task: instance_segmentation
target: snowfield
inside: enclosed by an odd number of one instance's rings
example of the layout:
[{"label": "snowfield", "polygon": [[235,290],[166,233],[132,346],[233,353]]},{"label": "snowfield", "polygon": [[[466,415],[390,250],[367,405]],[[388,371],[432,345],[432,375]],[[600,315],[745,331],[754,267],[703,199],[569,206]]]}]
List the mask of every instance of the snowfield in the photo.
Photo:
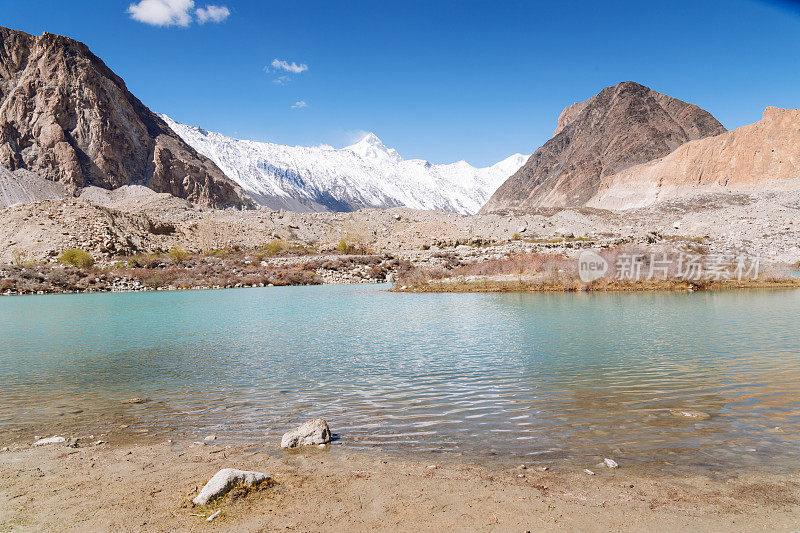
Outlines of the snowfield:
[{"label": "snowfield", "polygon": [[490,167],[476,168],[463,161],[440,166],[420,159],[403,159],[396,150],[385,147],[378,137],[371,133],[354,145],[339,150],[329,146],[295,147],[236,139],[195,127],[187,126],[161,115],[170,127],[197,151],[213,160],[227,175],[245,189],[257,203],[273,209],[285,209],[295,211],[351,211],[366,207],[383,208],[401,206],[417,209],[446,211],[464,214],[475,214],[500,185],[523,165],[529,156],[516,154]]}]

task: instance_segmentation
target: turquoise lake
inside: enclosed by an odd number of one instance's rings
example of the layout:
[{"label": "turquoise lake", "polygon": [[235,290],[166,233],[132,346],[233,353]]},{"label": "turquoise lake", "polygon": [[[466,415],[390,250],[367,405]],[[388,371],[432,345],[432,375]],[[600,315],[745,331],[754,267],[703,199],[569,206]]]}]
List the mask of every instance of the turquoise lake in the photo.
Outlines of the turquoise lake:
[{"label": "turquoise lake", "polygon": [[[597,457],[612,456],[622,463],[720,467],[797,468],[800,455],[800,291],[609,294],[394,294],[385,286],[363,285],[199,291],[8,297],[0,299],[0,443],[62,432],[112,433],[122,426],[134,434],[189,441],[214,433],[220,442],[275,448],[283,432],[311,417],[325,416],[337,438],[336,448],[403,454],[422,453],[511,462],[575,460],[585,464]],[[708,414],[700,419],[681,415],[683,411]],[[149,399],[143,404],[124,403],[134,397]]]}]

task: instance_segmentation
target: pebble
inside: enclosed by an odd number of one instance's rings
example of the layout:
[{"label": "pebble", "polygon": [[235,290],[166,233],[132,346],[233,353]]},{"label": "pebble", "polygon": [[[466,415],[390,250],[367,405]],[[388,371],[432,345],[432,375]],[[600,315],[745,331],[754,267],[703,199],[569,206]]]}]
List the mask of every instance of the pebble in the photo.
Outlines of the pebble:
[{"label": "pebble", "polygon": [[619,466],[617,462],[612,459],[608,458],[605,458],[604,461],[605,466],[606,466],[611,469],[615,469]]},{"label": "pebble", "polygon": [[210,442],[216,440],[216,435],[209,435],[204,438],[205,443],[206,442]]},{"label": "pebble", "polygon": [[221,510],[218,510],[212,514],[208,517],[207,517],[205,521],[208,522],[212,522],[221,512]]},{"label": "pebble", "polygon": [[589,475],[595,475],[595,474],[592,470],[588,469],[584,469],[584,472]]},{"label": "pebble", "polygon": [[438,467],[435,465],[429,465],[428,464],[427,469],[435,469]]},{"label": "pebble", "polygon": [[680,418],[691,418],[703,420],[708,418],[711,416],[707,413],[699,411],[681,410],[671,410],[670,413],[672,416]]},{"label": "pebble", "polygon": [[128,404],[139,404],[144,403],[148,400],[147,399],[139,398],[140,397],[136,397],[123,401],[123,403]]}]

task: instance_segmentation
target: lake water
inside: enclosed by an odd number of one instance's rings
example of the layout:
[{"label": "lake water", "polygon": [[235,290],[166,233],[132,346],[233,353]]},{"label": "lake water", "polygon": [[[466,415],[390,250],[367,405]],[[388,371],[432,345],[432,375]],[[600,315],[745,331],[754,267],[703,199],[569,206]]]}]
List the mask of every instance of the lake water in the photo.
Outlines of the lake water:
[{"label": "lake water", "polygon": [[[311,417],[324,416],[337,436],[336,448],[404,454],[426,453],[480,460],[518,462],[571,460],[588,465],[599,456],[613,456],[621,463],[719,467],[796,468],[800,457],[800,291],[610,294],[393,294],[385,286],[364,285],[201,291],[14,297],[0,298],[0,441],[72,430],[98,433],[129,425],[128,432],[192,441],[215,432],[220,443],[248,443],[274,448],[285,430]],[[674,411],[707,412],[708,419],[684,417]],[[123,402],[133,397],[149,398],[147,403],[131,405]]]}]

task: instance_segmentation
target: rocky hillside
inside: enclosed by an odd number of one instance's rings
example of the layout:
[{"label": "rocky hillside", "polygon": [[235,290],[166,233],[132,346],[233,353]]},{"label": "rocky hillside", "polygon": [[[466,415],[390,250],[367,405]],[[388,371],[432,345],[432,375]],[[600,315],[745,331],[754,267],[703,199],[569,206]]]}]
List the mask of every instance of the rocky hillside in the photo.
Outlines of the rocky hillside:
[{"label": "rocky hillside", "polygon": [[199,152],[209,157],[247,192],[258,203],[273,209],[286,209],[296,211],[351,211],[367,207],[382,208],[402,206],[418,209],[450,211],[465,214],[474,214],[484,204],[499,185],[520,168],[529,156],[515,154],[490,167],[476,168],[463,161],[450,164],[435,164],[419,159],[405,159],[395,150],[387,147],[371,132],[354,145],[339,149],[328,146],[290,146],[236,139],[203,129],[184,125],[162,115],[167,124]]},{"label": "rocky hillside", "polygon": [[89,184],[109,189],[131,184],[145,185],[156,191],[168,193],[194,202],[217,207],[242,206],[249,202],[242,191],[210,160],[199,154],[170,129],[162,119],[153,113],[126,89],[125,83],[83,44],[68,38],[46,33],[39,37],[0,27],[0,165],[12,170],[27,169],[49,180],[61,183],[73,194]]},{"label": "rocky hillside", "polygon": [[665,156],[686,142],[726,132],[725,128],[709,113],[694,105],[666,96],[634,82],[625,82],[606,88],[589,100],[568,107],[562,112],[553,138],[536,151],[522,168],[501,185],[480,212],[488,212],[506,209],[528,209],[538,207],[574,207],[584,205],[595,196],[603,179],[629,167]]},{"label": "rocky hillside", "polygon": [[627,209],[647,206],[660,201],[711,193],[780,191],[800,188],[800,110],[787,110],[770,107],[765,110],[761,121],[717,136],[687,143],[661,159],[635,166],[604,179],[596,195],[588,202],[589,206],[611,209]]},{"label": "rocky hillside", "polygon": [[0,210],[16,204],[22,204],[52,199],[64,198],[68,196],[67,192],[63,186],[57,183],[43,179],[32,173],[21,168],[12,173],[4,167],[0,167]]}]

